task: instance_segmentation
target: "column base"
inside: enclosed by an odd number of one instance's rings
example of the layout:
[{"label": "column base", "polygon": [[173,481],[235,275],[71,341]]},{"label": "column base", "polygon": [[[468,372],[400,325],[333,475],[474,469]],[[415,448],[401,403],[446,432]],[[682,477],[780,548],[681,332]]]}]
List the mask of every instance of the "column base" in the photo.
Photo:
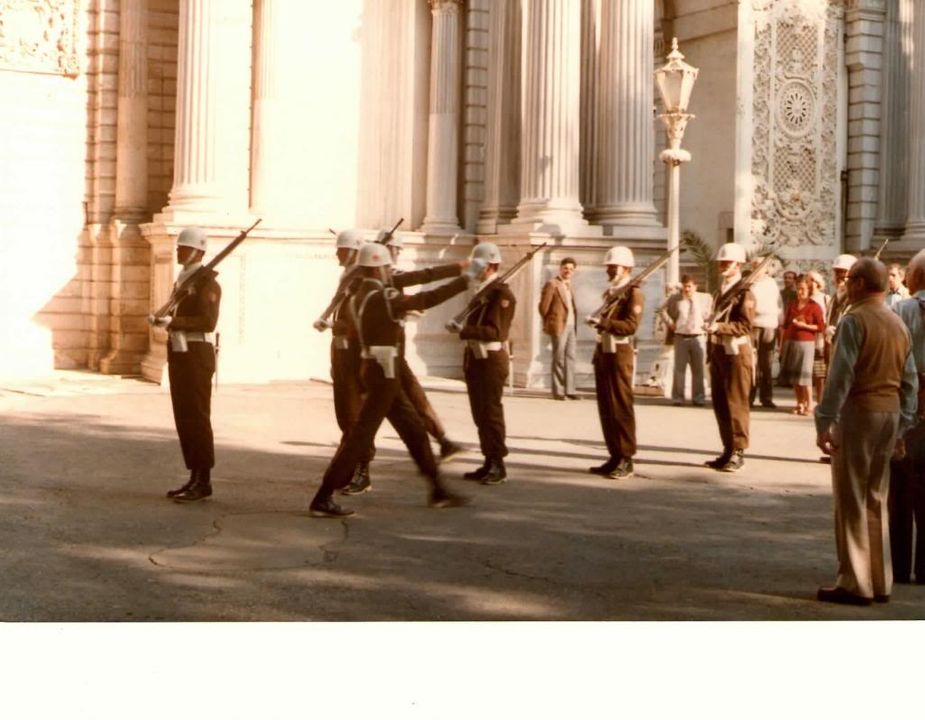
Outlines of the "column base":
[{"label": "column base", "polygon": [[99,369],[102,374],[111,375],[137,375],[141,374],[142,365],[146,354],[122,349],[116,349],[110,353],[100,361]]},{"label": "column base", "polygon": [[590,222],[604,226],[619,226],[646,227],[661,226],[657,219],[657,212],[652,204],[641,204],[639,205],[624,205],[613,207],[596,208],[587,214]]},{"label": "column base", "polygon": [[436,221],[429,221],[426,219],[417,232],[430,236],[451,236],[463,233],[464,231],[460,226],[453,221],[446,222]]},{"label": "column base", "polygon": [[148,353],[141,362],[140,368],[142,377],[145,379],[160,385],[164,385],[168,384],[167,368],[166,345],[166,334],[164,334],[164,339],[159,339],[156,334],[152,334],[150,341],[150,349]]}]

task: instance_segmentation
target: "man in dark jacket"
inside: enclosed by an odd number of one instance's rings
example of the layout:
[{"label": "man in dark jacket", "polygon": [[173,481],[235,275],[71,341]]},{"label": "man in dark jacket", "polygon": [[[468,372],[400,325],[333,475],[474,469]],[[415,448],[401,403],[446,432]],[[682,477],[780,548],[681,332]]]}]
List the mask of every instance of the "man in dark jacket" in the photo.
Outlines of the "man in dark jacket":
[{"label": "man in dark jacket", "polygon": [[577,332],[577,311],[571,281],[576,266],[575,259],[566,256],[560,263],[558,275],[547,282],[542,289],[538,310],[543,321],[543,332],[550,336],[552,343],[552,374],[551,386],[553,398],[557,400],[578,399],[575,388],[575,375]]}]

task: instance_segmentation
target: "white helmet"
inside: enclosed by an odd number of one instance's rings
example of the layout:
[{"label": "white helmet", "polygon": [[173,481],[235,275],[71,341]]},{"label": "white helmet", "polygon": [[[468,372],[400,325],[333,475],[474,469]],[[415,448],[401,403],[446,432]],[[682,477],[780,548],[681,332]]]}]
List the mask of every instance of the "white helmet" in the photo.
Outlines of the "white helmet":
[{"label": "white helmet", "polygon": [[635,266],[633,253],[629,248],[622,246],[616,246],[609,249],[606,254],[603,263],[604,266],[616,265],[628,268],[632,268]]},{"label": "white helmet", "polygon": [[187,227],[181,231],[177,239],[177,246],[189,247],[204,252],[206,251],[207,239],[206,233],[200,227]]},{"label": "white helmet", "polygon": [[386,247],[380,244],[374,243],[364,243],[360,249],[358,254],[357,265],[364,267],[384,267],[391,265],[391,257]]},{"label": "white helmet", "polygon": [[501,264],[501,255],[499,249],[496,244],[489,242],[481,242],[474,247],[470,255],[470,259],[480,259],[484,261],[488,264]]},{"label": "white helmet", "polygon": [[359,250],[363,243],[363,235],[359,230],[351,229],[341,231],[337,234],[336,245],[337,249],[344,248],[354,250]]},{"label": "white helmet", "polygon": [[850,254],[841,254],[835,258],[832,267],[833,270],[839,269],[848,271],[857,260],[857,258]]},{"label": "white helmet", "polygon": [[734,242],[730,242],[721,245],[715,258],[716,262],[729,261],[742,264],[746,262],[746,252],[743,246]]}]

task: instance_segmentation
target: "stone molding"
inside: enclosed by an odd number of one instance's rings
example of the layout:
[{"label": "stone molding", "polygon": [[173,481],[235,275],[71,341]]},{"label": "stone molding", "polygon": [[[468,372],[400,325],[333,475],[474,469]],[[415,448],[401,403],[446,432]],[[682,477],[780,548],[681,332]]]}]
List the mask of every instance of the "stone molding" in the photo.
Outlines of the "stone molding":
[{"label": "stone molding", "polygon": [[80,73],[79,49],[81,1],[77,0],[0,0],[0,69],[60,75],[75,77]]}]

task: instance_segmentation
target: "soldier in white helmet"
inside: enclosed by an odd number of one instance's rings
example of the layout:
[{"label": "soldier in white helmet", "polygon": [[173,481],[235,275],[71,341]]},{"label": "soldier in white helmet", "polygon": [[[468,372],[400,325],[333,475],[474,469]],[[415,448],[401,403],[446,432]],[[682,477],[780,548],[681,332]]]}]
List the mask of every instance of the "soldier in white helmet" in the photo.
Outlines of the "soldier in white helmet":
[{"label": "soldier in white helmet", "polygon": [[[176,426],[186,467],[191,471],[188,482],[178,489],[168,491],[167,497],[179,502],[195,502],[212,495],[210,472],[214,464],[214,445],[211,421],[211,399],[212,379],[216,366],[213,332],[218,321],[221,291],[214,272],[205,274],[192,293],[179,302],[173,316],[148,317],[152,325],[166,329],[168,333],[167,356],[171,398]],[[179,235],[177,241],[177,261],[182,266],[175,287],[180,285],[200,269],[207,242],[206,232],[197,227],[187,227]]]},{"label": "soldier in white helmet", "polygon": [[632,251],[624,246],[616,246],[607,251],[603,262],[611,286],[604,294],[605,301],[617,290],[623,290],[624,297],[606,317],[589,317],[587,323],[598,330],[597,343],[593,357],[597,402],[603,435],[609,454],[608,460],[601,465],[590,468],[590,472],[614,479],[627,479],[634,474],[633,458],[637,450],[633,389],[634,348],[633,337],[637,331],[644,307],[644,295],[638,286],[624,291],[635,263]]},{"label": "soldier in white helmet", "polygon": [[749,444],[750,400],[754,363],[751,341],[756,300],[750,290],[739,285],[742,279],[741,269],[746,260],[745,248],[735,243],[726,243],[720,247],[716,257],[721,277],[721,285],[714,298],[714,308],[719,313],[729,310],[718,322],[714,321],[708,329],[710,339],[708,352],[713,407],[723,445],[723,453],[705,465],[724,472],[737,472],[744,464],[744,453]]},{"label": "soldier in white helmet", "polygon": [[[441,479],[421,417],[405,396],[401,386],[399,369],[404,355],[404,315],[411,310],[422,310],[440,303],[466,289],[470,276],[460,277],[433,290],[406,296],[392,284],[389,252],[382,244],[368,243],[360,249],[357,262],[362,271],[362,281],[350,300],[359,339],[362,361],[361,374],[366,393],[356,421],[344,438],[324,474],[321,486],[309,506],[312,517],[338,518],[352,515],[354,511],[340,507],[333,499],[334,491],[348,486],[363,453],[371,444],[383,420],[387,418],[404,442],[421,473],[428,479],[430,486],[429,506],[434,507],[452,507],[466,504],[466,499],[449,491]],[[403,285],[422,284],[453,275],[459,276],[467,262],[402,274]]]},{"label": "soldier in white helmet", "polygon": [[477,277],[478,291],[486,301],[469,315],[458,330],[460,339],[466,342],[463,359],[463,367],[471,413],[478,430],[480,449],[484,457],[483,464],[475,470],[464,473],[464,479],[479,481],[489,486],[506,482],[507,476],[504,459],[508,453],[504,412],[502,400],[510,362],[507,345],[511,323],[515,312],[516,300],[508,284],[497,281],[501,257],[500,250],[494,243],[484,242],[473,247],[470,261],[480,264],[483,269]]}]

